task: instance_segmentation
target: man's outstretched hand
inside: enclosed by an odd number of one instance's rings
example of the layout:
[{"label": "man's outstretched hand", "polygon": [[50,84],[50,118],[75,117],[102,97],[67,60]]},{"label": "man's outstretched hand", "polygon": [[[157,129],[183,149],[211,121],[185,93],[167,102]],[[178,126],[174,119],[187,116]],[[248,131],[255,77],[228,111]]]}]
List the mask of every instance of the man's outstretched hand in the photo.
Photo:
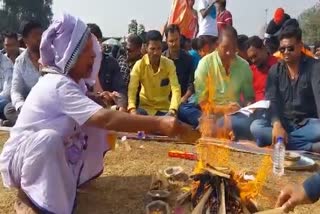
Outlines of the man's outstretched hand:
[{"label": "man's outstretched hand", "polygon": [[185,142],[194,144],[200,137],[200,133],[196,130],[195,130],[190,126],[186,124],[181,122],[174,117],[168,116],[162,116],[164,117],[159,117],[160,123],[160,129],[161,133],[171,137],[178,137],[183,141]]},{"label": "man's outstretched hand", "polygon": [[303,186],[301,185],[288,185],[282,190],[278,198],[276,205],[276,207],[282,207],[284,210],[284,212],[288,212],[293,211],[296,206],[302,204],[310,204],[311,202],[306,194],[306,193]]}]

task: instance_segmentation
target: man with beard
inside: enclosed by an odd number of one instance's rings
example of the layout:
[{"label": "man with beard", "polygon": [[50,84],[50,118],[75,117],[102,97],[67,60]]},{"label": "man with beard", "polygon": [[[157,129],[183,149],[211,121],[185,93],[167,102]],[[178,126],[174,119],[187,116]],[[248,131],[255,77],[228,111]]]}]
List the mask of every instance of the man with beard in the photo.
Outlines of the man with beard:
[{"label": "man with beard", "polygon": [[287,26],[280,34],[279,38],[280,42],[280,46],[279,50],[283,56],[283,60],[274,65],[270,70],[268,77],[266,91],[266,99],[270,101],[270,119],[260,119],[253,122],[251,126],[251,132],[256,140],[258,145],[262,147],[272,145],[280,136],[284,139],[288,150],[299,150],[310,151],[320,153],[320,136],[319,132],[320,122],[319,118],[320,114],[320,99],[319,95],[320,89],[320,77],[319,73],[320,67],[320,62],[313,58],[306,55],[301,52],[303,46],[302,39],[302,29],[291,26]]},{"label": "man with beard", "polygon": [[179,26],[175,25],[169,25],[165,30],[165,34],[168,47],[168,49],[167,50],[163,52],[163,55],[172,60],[174,63],[176,67],[176,71],[179,82],[181,89],[182,102],[186,102],[192,93],[190,90],[190,85],[192,85],[191,76],[194,76],[194,68],[192,60],[192,58],[186,51],[181,49],[181,45],[180,40],[182,35],[181,35]]},{"label": "man with beard", "polygon": [[253,36],[248,39],[247,44],[247,54],[248,58],[252,64],[251,67],[250,65],[253,75],[253,87],[255,94],[255,101],[265,100],[265,88],[269,70],[273,65],[277,63],[277,58],[273,56],[268,54],[268,52],[266,48],[263,44],[263,40],[261,39],[257,36]]},{"label": "man with beard", "polygon": [[27,48],[16,60],[13,71],[12,84],[11,93],[11,97],[12,103],[10,103],[5,107],[4,114],[8,120],[5,125],[9,126],[13,126],[24,103],[26,98],[34,85],[37,83],[40,76],[39,69],[39,65],[38,61],[40,57],[39,50],[41,40],[42,32],[42,28],[40,23],[33,21],[29,21],[24,24],[22,31],[22,36]]},{"label": "man with beard", "polygon": [[[141,60],[137,61],[132,70],[128,89],[128,110],[130,114],[151,115],[161,116],[166,115],[171,116],[175,116],[180,104],[181,96],[181,92],[174,63],[169,59],[161,55],[162,53],[162,34],[158,31],[152,30],[147,33],[147,54],[143,56]],[[141,84],[141,90],[139,96],[139,103],[137,106],[136,100],[139,84]]]}]

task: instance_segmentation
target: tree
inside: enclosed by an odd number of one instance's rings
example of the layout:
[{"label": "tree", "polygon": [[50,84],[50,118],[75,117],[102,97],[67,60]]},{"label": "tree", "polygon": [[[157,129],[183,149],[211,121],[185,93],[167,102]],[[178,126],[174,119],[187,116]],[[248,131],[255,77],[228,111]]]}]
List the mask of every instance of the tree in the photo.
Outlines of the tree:
[{"label": "tree", "polygon": [[137,21],[133,19],[134,20],[131,20],[130,24],[128,26],[128,34],[137,34],[138,32],[138,25]]},{"label": "tree", "polygon": [[2,3],[2,8],[0,11],[0,31],[10,31],[19,32],[21,23],[27,20],[36,20],[40,22],[44,28],[48,27],[51,21],[53,15],[52,10],[52,0],[0,0],[0,3]]},{"label": "tree", "polygon": [[303,32],[303,39],[306,44],[313,44],[317,41],[320,41],[320,4],[318,3],[317,5],[304,11],[298,18],[300,25],[301,28]]},{"label": "tree", "polygon": [[137,30],[138,35],[140,35],[145,32],[145,28],[143,24],[139,24],[138,27],[138,32]]}]

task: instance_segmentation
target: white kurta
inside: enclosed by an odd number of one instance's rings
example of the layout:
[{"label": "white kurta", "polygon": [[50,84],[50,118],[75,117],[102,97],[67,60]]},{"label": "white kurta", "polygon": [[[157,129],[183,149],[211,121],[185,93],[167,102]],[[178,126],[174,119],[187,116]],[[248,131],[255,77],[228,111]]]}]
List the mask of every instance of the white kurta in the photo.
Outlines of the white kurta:
[{"label": "white kurta", "polygon": [[84,123],[95,113],[102,108],[86,96],[83,88],[68,77],[58,74],[48,74],[40,78],[39,82],[34,86],[26,100],[16,124],[13,128],[0,156],[0,171],[2,175],[4,185],[7,187],[14,187],[21,188],[38,207],[50,212],[60,214],[70,214],[73,209],[77,187],[99,174],[103,169],[103,155],[107,151],[106,136],[106,131],[100,129],[88,127],[84,127]]}]

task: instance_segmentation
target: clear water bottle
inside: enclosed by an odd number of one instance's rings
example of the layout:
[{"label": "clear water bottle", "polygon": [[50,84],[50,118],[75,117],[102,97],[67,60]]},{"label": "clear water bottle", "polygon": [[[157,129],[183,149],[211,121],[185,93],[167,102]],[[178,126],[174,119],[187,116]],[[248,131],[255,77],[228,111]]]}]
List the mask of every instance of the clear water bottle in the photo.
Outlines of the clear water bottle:
[{"label": "clear water bottle", "polygon": [[284,167],[285,155],[285,151],[284,138],[280,137],[278,137],[276,143],[275,148],[274,146],[273,163],[273,174],[279,176],[283,176],[284,174]]}]

